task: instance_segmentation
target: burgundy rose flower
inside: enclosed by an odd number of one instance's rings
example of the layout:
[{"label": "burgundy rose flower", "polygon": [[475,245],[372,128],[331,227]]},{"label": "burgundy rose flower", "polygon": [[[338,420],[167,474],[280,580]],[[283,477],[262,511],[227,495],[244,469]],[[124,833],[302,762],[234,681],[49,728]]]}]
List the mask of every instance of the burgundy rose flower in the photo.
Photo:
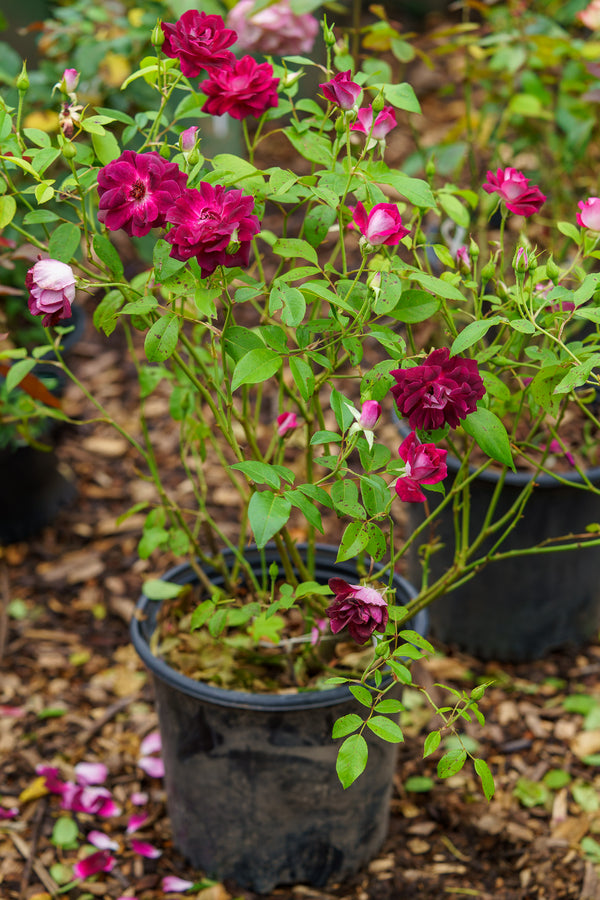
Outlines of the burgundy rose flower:
[{"label": "burgundy rose flower", "polygon": [[539,211],[545,201],[546,197],[537,186],[529,186],[529,180],[520,172],[512,168],[508,167],[504,169],[498,168],[496,175],[491,171],[486,172],[488,181],[482,187],[488,193],[498,193],[508,209],[515,214],[527,217]]},{"label": "burgundy rose flower", "polygon": [[161,49],[167,57],[179,59],[182,73],[187,77],[195,77],[203,70],[210,71],[233,65],[235,58],[232,52],[227,49],[234,43],[237,37],[235,31],[226,28],[221,16],[205,14],[196,10],[187,10],[175,24],[161,23],[165,39]]},{"label": "burgundy rose flower", "polygon": [[310,14],[295,14],[291,8],[289,0],[280,0],[254,12],[255,0],[239,0],[228,13],[227,22],[237,33],[237,45],[245,50],[256,51],[266,55],[273,54],[283,56],[287,54],[311,53],[319,27],[317,19]]},{"label": "burgundy rose flower", "polygon": [[356,83],[351,80],[351,70],[337,74],[329,81],[319,85],[323,92],[325,98],[342,109],[347,111],[354,109],[362,92],[362,88]]},{"label": "burgundy rose flower", "polygon": [[330,578],[328,584],[336,596],[326,611],[330,621],[331,630],[335,635],[347,626],[350,635],[357,643],[364,644],[371,636],[373,631],[384,632],[388,621],[388,610],[386,601],[376,589],[365,586],[348,584],[343,578]]},{"label": "burgundy rose flower", "polygon": [[260,117],[267,109],[278,106],[277,86],[280,80],[273,77],[273,67],[267,63],[258,64],[251,56],[244,56],[231,67],[211,72],[209,79],[201,83],[200,88],[209,97],[202,108],[205,112],[219,116],[227,113],[239,121],[249,116]]},{"label": "burgundy rose flower", "polygon": [[450,358],[448,348],[442,348],[431,352],[422,364],[409,369],[398,369],[391,372],[398,383],[391,388],[400,415],[407,418],[411,428],[429,431],[443,427],[446,423],[454,428],[470,413],[475,411],[477,402],[486,392],[475,360],[457,356]]},{"label": "burgundy rose flower", "polygon": [[446,462],[447,450],[438,449],[433,443],[421,443],[414,431],[408,435],[399,448],[399,454],[405,463],[405,474],[398,479],[395,485],[396,492],[401,500],[408,502],[422,502],[427,499],[420,486],[425,484],[435,484],[443,480],[447,475],[447,467]]},{"label": "burgundy rose flower", "polygon": [[51,259],[44,259],[38,261],[27,273],[25,277],[25,285],[29,292],[28,305],[31,315],[43,315],[42,325],[47,326],[57,324],[59,320],[71,318],[71,305],[75,296],[75,276],[70,266],[57,260]]},{"label": "burgundy rose flower", "polygon": [[357,121],[351,125],[351,130],[360,132],[376,140],[382,140],[395,127],[397,123],[393,107],[389,106],[384,106],[374,119],[373,105],[360,108],[357,113]]},{"label": "burgundy rose flower", "polygon": [[166,240],[173,245],[170,254],[174,259],[185,260],[196,257],[201,268],[202,277],[209,275],[220,265],[228,267],[248,265],[251,239],[260,231],[260,223],[257,216],[251,214],[254,206],[254,198],[243,195],[241,190],[233,189],[227,190],[222,186],[201,182],[198,189],[186,189],[174,202],[167,214],[167,219],[174,227],[167,232]]},{"label": "burgundy rose flower", "polygon": [[590,197],[585,202],[581,200],[578,204],[580,212],[576,214],[576,219],[578,224],[593,231],[600,232],[600,198],[596,197]]},{"label": "burgundy rose flower", "polygon": [[368,214],[362,203],[358,202],[355,208],[351,208],[353,219],[353,226],[358,228],[368,244],[374,247],[382,245],[397,245],[403,237],[409,234],[409,230],[402,225],[402,220],[398,208],[395,204],[385,203],[376,204]]},{"label": "burgundy rose flower", "polygon": [[112,231],[123,228],[129,236],[144,236],[154,227],[165,226],[167,211],[186,186],[187,176],[174,163],[170,163],[156,152],[140,153],[126,150],[117,158],[98,172],[99,211],[97,219]]}]

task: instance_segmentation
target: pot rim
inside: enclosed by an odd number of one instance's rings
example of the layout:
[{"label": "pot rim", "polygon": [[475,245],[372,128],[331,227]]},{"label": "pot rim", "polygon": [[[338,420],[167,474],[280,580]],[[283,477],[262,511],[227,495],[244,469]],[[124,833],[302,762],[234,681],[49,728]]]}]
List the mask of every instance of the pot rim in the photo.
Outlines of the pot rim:
[{"label": "pot rim", "polygon": [[[274,712],[285,709],[298,711],[333,706],[354,700],[347,684],[322,690],[311,689],[291,694],[262,694],[222,688],[189,678],[171,667],[163,660],[153,654],[148,641],[155,628],[155,617],[162,601],[151,600],[142,593],[136,605],[136,612],[144,615],[144,620],[135,615],[130,622],[130,636],[136,652],[154,676],[192,697],[224,707],[267,712]],[[315,544],[317,571],[322,558],[321,569],[335,566],[343,574],[353,577],[352,560],[335,564],[338,548],[331,545]],[[185,584],[192,582],[197,578],[189,563],[184,562],[170,569],[162,576],[162,580]],[[403,604],[417,595],[416,588],[395,572],[393,580],[399,602]],[[427,632],[428,614],[423,610],[405,624],[422,634]],[[273,544],[264,548],[266,561],[276,561],[278,554]],[[259,559],[262,552],[250,547],[245,555]],[[232,550],[223,550],[225,558],[233,556]],[[298,548],[301,552],[307,545],[299,543]],[[204,567],[211,578],[211,567]]]}]

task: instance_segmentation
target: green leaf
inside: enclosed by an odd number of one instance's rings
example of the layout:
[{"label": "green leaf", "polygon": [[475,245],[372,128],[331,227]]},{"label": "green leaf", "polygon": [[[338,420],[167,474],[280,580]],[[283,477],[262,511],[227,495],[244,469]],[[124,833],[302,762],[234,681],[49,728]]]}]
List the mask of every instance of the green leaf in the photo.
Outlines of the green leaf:
[{"label": "green leaf", "polygon": [[295,238],[282,238],[276,240],[273,246],[274,253],[287,259],[301,258],[318,265],[318,259],[316,251],[307,241]]},{"label": "green leaf", "polygon": [[190,622],[190,631],[197,630],[205,625],[215,610],[215,602],[211,599],[207,599],[198,605],[193,611]]},{"label": "green leaf", "polygon": [[111,273],[117,281],[123,277],[123,264],[117,251],[111,242],[105,235],[99,234],[95,234],[93,240],[93,247],[94,251],[98,257]]},{"label": "green leaf", "polygon": [[253,493],[248,506],[248,516],[257,546],[262,549],[267,543],[288,521],[291,511],[291,503],[286,497],[276,494],[271,491],[267,490]]},{"label": "green leaf", "polygon": [[582,232],[573,224],[571,222],[559,221],[557,224],[557,228],[561,233],[570,238],[578,245],[581,243],[582,237]]},{"label": "green leaf", "polygon": [[236,364],[232,377],[231,387],[232,391],[245,384],[252,384],[264,382],[274,375],[281,368],[282,360],[279,353],[266,347],[262,347],[249,351]]},{"label": "green leaf", "polygon": [[508,435],[505,427],[497,416],[485,408],[479,408],[470,413],[462,423],[463,430],[473,438],[484,453],[492,458],[514,470],[515,466],[512,457]]},{"label": "green leaf", "polygon": [[65,263],[68,263],[73,257],[80,245],[81,235],[80,230],[74,223],[66,222],[60,225],[53,231],[48,244],[48,250],[50,257]]},{"label": "green leaf", "polygon": [[370,536],[369,532],[362,522],[351,522],[346,528],[342,537],[340,544],[336,561],[339,562],[356,557],[364,550],[369,542]]},{"label": "green leaf", "polygon": [[316,248],[321,244],[327,235],[329,230],[336,220],[337,216],[336,209],[325,205],[318,205],[309,210],[306,216],[304,224],[304,232],[309,243]]},{"label": "green leaf", "polygon": [[438,193],[438,200],[440,205],[446,214],[448,216],[461,227],[468,229],[470,225],[470,215],[468,211],[454,195],[443,192]]},{"label": "green leaf", "polygon": [[60,816],[55,823],[52,832],[51,841],[55,846],[64,848],[71,849],[77,846],[77,839],[79,834],[79,830],[75,821],[69,817],[65,816]]},{"label": "green leaf", "polygon": [[403,742],[404,738],[401,728],[394,720],[382,715],[376,715],[367,720],[367,726],[372,732],[385,741],[392,743],[398,743]]},{"label": "green leaf", "polygon": [[373,704],[373,695],[370,690],[362,685],[353,684],[349,686],[349,690],[357,701],[367,708],[371,708]]},{"label": "green leaf", "polygon": [[92,133],[92,142],[97,158],[104,167],[121,155],[121,149],[118,142],[115,137],[111,132],[105,131],[104,134]]},{"label": "green leaf", "polygon": [[250,480],[258,484],[266,484],[275,489],[279,489],[281,483],[281,479],[271,465],[257,461],[249,460],[230,465],[232,469],[240,471]]},{"label": "green leaf", "polygon": [[389,313],[393,318],[408,324],[418,323],[424,321],[432,317],[438,310],[440,306],[440,302],[438,298],[426,291],[414,289],[408,289],[403,292],[396,306]]},{"label": "green leaf", "polygon": [[179,318],[173,314],[168,314],[155,321],[147,333],[144,344],[146,356],[149,362],[162,362],[171,356],[175,350],[177,345],[179,334]]},{"label": "green leaf", "polygon": [[332,735],[334,739],[347,736],[348,735],[355,731],[363,725],[363,720],[358,714],[348,714],[337,719],[333,726]]},{"label": "green leaf", "polygon": [[171,599],[180,595],[185,588],[185,586],[161,579],[150,579],[143,583],[143,593],[148,599],[157,601],[162,600]]},{"label": "green leaf", "polygon": [[405,710],[406,708],[403,703],[399,700],[391,698],[386,698],[376,703],[376,709],[378,713],[393,714],[399,713]]},{"label": "green leaf", "polygon": [[291,327],[297,327],[302,321],[306,311],[306,302],[304,296],[299,289],[289,286],[284,283],[276,283],[270,292],[269,301],[269,310],[271,314],[276,311],[281,309],[281,319],[283,323]]},{"label": "green leaf", "polygon": [[433,789],[434,785],[433,779],[426,776],[412,776],[404,782],[405,791],[419,793],[424,793]]},{"label": "green leaf", "polygon": [[5,386],[7,393],[10,393],[35,366],[37,362],[33,359],[22,359],[12,364],[8,372],[5,377]]},{"label": "green leaf", "polygon": [[439,778],[447,778],[455,774],[461,770],[466,760],[466,751],[463,749],[455,749],[445,753],[439,761],[437,767],[437,773]]},{"label": "green leaf", "polygon": [[355,734],[346,738],[338,750],[336,765],[336,771],[343,788],[348,788],[362,773],[366,766],[368,758],[368,748],[366,740],[362,735]]},{"label": "green leaf", "polygon": [[488,319],[471,322],[458,334],[453,343],[450,350],[450,355],[453,356],[459,354],[479,341],[488,331],[492,327],[501,321],[501,316],[494,316]]},{"label": "green leaf", "polygon": [[0,198],[0,229],[2,229],[9,225],[15,215],[17,207],[15,199],[12,195],[2,195]]},{"label": "green leaf", "polygon": [[296,386],[301,396],[305,401],[309,401],[313,397],[315,386],[315,378],[312,369],[308,363],[301,358],[292,355],[289,360],[290,370]]},{"label": "green leaf", "polygon": [[440,731],[434,731],[429,733],[425,739],[424,743],[423,756],[424,758],[434,752],[439,746],[441,740],[441,736]]},{"label": "green leaf", "polygon": [[485,797],[489,801],[493,797],[495,790],[495,785],[493,777],[488,765],[484,759],[474,759],[474,767],[476,772],[480,778]]},{"label": "green leaf", "polygon": [[49,182],[45,181],[37,185],[34,192],[36,200],[40,205],[50,200],[54,197],[55,191]]},{"label": "green leaf", "polygon": [[373,85],[373,87],[382,90],[385,100],[393,106],[400,109],[419,114],[421,113],[421,108],[414,91],[413,87],[407,83],[402,83],[398,84],[383,84]]}]

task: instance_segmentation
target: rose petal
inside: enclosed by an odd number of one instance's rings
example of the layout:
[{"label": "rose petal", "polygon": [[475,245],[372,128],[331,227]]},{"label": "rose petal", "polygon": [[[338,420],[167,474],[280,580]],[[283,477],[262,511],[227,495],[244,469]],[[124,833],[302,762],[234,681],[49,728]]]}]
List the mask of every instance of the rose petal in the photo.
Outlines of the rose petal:
[{"label": "rose petal", "polygon": [[148,821],[148,814],[141,812],[143,813],[139,813],[131,815],[128,821],[126,831],[127,834],[131,834],[140,828],[144,824]]},{"label": "rose petal", "polygon": [[0,806],[0,820],[6,820],[14,818],[18,815],[19,811],[17,807],[8,808]]},{"label": "rose petal", "polygon": [[119,843],[113,840],[107,835],[105,833],[98,830],[93,830],[88,833],[87,838],[88,842],[100,850],[119,850]]},{"label": "rose petal", "polygon": [[76,765],[74,769],[77,782],[82,785],[93,785],[104,784],[108,775],[108,770],[106,766],[101,763],[81,762]]},{"label": "rose petal", "polygon": [[150,777],[160,778],[164,776],[164,762],[158,757],[143,757],[138,760],[138,764]]},{"label": "rose petal", "polygon": [[146,804],[149,800],[149,796],[147,792],[133,792],[130,797],[131,804],[138,806],[142,806]]},{"label": "rose petal", "polygon": [[139,855],[152,859],[160,857],[162,855],[162,851],[157,848],[150,843],[132,839],[131,845],[134,852]]},{"label": "rose petal", "polygon": [[76,863],[73,867],[73,871],[76,878],[85,879],[101,872],[109,872],[117,862],[106,850],[99,850],[93,853]]},{"label": "rose petal", "polygon": [[183,892],[188,890],[194,886],[194,882],[188,881],[175,876],[164,876],[161,882],[161,887],[164,893],[175,892]]},{"label": "rose petal", "polygon": [[155,753],[161,752],[162,748],[161,736],[159,731],[155,731],[148,734],[142,741],[140,745],[140,756],[146,756]]}]

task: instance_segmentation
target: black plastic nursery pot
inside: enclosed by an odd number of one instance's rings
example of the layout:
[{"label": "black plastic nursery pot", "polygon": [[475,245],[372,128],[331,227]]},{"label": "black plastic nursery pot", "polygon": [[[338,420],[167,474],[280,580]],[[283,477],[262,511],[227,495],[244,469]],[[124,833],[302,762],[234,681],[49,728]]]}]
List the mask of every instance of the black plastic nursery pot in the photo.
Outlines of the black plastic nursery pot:
[{"label": "black plastic nursery pot", "polygon": [[[354,874],[378,852],[386,835],[397,746],[369,736],[369,759],[365,773],[346,791],[341,787],[335,769],[338,742],[332,740],[333,723],[342,715],[362,710],[345,686],[287,694],[255,694],[218,688],[184,677],[152,654],[149,645],[160,603],[142,596],[130,630],[135,648],[153,676],[162,742],[167,800],[175,845],[195,867],[220,880],[231,879],[240,885],[265,894],[279,884],[305,883],[318,887]],[[333,574],[355,582],[358,570],[353,562],[335,564],[337,548],[318,546],[315,579],[324,584]],[[185,563],[165,574],[165,579],[181,584],[194,582],[197,576]],[[405,580],[395,577],[398,603],[406,603],[416,593]],[[260,553],[250,548],[246,558],[257,570],[260,566]],[[427,617],[420,613],[410,626],[425,632]],[[279,559],[275,549],[266,548],[267,565]],[[221,579],[212,571],[206,570],[216,585]]]},{"label": "black plastic nursery pot", "polygon": [[[516,557],[489,563],[467,582],[434,601],[429,608],[430,636],[482,659],[514,662],[538,659],[555,649],[567,646],[580,646],[597,637],[600,626],[600,546]],[[524,549],[562,535],[584,533],[590,523],[600,523],[600,496],[577,487],[584,482],[576,472],[560,474],[566,485],[548,473],[535,476],[535,486],[518,524],[499,549],[503,552],[515,549]],[[452,511],[450,504],[440,514],[433,529],[442,546],[430,558],[430,584],[453,564],[455,541]],[[500,474],[487,469],[470,484],[470,535],[478,535]],[[522,472],[507,472],[495,518],[508,510],[532,476]],[[421,579],[421,566],[416,546],[409,558],[408,577],[417,585]],[[413,528],[423,521],[423,510],[412,503],[408,518]],[[600,466],[587,471],[588,480],[600,487]],[[458,460],[448,458],[448,469],[451,476],[458,472]],[[430,508],[435,507],[438,495],[428,494]],[[489,542],[481,547],[480,557],[492,546]]]}]

